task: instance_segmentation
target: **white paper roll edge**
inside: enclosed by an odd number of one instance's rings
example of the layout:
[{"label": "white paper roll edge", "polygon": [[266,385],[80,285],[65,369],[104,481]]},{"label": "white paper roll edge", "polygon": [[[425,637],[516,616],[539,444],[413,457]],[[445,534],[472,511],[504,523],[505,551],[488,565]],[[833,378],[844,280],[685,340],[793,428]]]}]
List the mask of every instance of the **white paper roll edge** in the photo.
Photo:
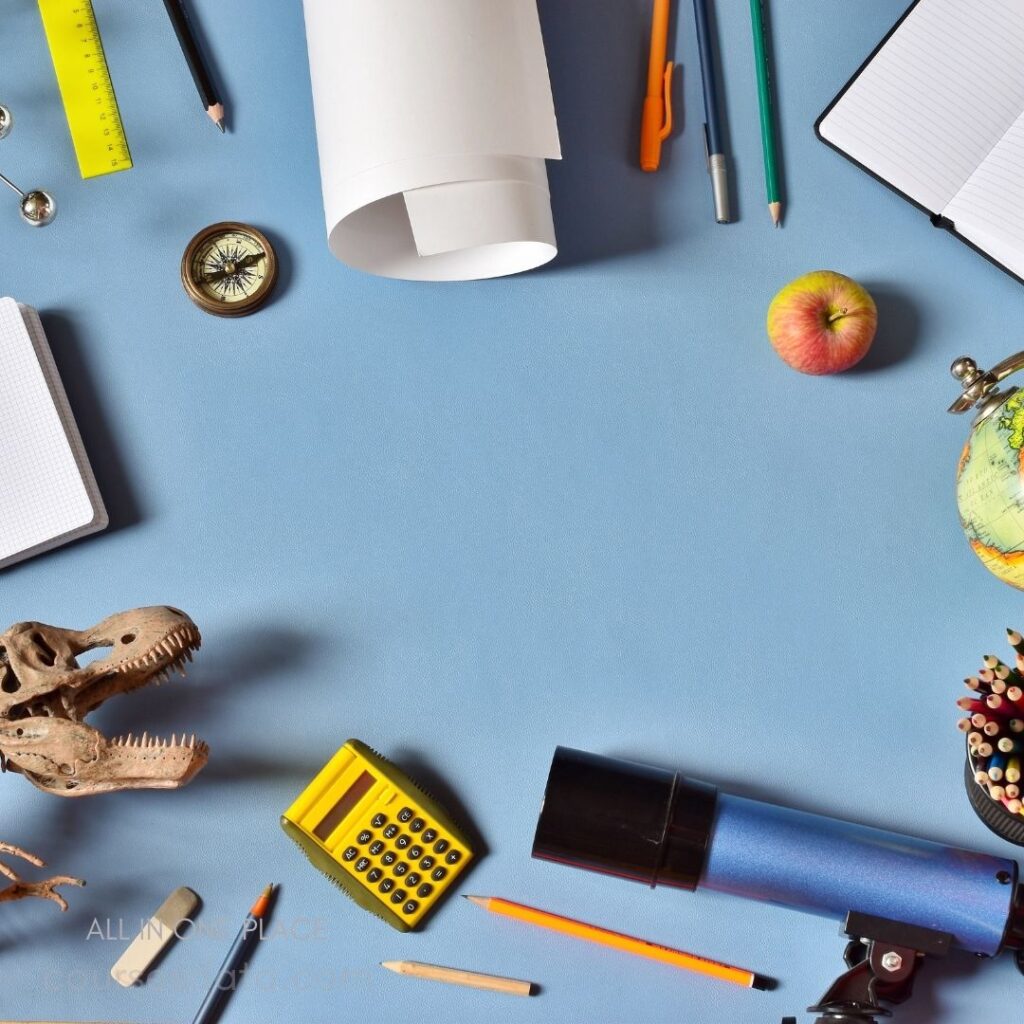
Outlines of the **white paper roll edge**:
[{"label": "white paper roll edge", "polygon": [[544,161],[530,158],[446,157],[409,161],[374,170],[330,190],[339,199],[326,213],[331,252],[350,267],[385,276],[409,280],[455,281],[494,278],[533,269],[554,259],[557,249]]}]

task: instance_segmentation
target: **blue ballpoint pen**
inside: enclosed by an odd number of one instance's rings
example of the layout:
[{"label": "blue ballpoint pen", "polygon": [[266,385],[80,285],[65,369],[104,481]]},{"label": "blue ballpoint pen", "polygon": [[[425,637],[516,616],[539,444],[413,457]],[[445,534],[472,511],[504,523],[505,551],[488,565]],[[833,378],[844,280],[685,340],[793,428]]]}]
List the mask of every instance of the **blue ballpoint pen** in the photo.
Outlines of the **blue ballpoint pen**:
[{"label": "blue ballpoint pen", "polygon": [[705,111],[705,141],[709,174],[711,178],[716,218],[718,223],[728,223],[731,218],[729,190],[723,128],[716,82],[715,54],[711,31],[707,0],[694,0],[695,24],[699,48]]}]

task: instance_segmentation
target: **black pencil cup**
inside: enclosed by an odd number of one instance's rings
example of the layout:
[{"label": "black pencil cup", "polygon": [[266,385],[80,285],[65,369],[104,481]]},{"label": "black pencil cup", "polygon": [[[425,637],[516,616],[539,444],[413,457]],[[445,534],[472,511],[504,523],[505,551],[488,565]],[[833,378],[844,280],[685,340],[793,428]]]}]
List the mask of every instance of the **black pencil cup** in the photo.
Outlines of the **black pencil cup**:
[{"label": "black pencil cup", "polygon": [[1010,813],[1001,803],[992,799],[985,788],[975,780],[976,764],[968,748],[965,770],[965,784],[969,801],[976,814],[991,831],[1010,843],[1024,847],[1024,816]]}]

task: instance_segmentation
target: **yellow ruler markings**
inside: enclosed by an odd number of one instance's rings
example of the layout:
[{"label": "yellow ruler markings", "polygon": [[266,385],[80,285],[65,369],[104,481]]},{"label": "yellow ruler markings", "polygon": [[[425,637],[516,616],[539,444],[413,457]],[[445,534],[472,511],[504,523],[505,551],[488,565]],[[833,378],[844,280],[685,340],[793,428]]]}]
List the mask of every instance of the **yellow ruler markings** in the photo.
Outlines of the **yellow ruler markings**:
[{"label": "yellow ruler markings", "polygon": [[131,168],[132,162],[91,0],[38,0],[41,15],[81,175],[88,178]]}]

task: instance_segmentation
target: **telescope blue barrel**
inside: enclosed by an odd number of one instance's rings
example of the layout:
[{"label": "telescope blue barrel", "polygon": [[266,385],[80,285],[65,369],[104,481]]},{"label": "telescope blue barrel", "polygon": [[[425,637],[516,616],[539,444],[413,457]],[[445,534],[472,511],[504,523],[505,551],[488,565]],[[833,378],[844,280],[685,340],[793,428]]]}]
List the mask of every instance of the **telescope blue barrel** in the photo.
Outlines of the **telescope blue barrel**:
[{"label": "telescope blue barrel", "polygon": [[961,949],[988,956],[1024,946],[1024,892],[1018,897],[1018,867],[1014,861],[722,793],[711,786],[665,769],[558,747],[553,759],[533,847],[534,857],[651,885],[693,890],[704,888],[840,920],[855,912],[950,934]]},{"label": "telescope blue barrel", "polygon": [[956,945],[970,952],[993,956],[1001,950],[1011,910],[1018,873],[1016,862],[872,828],[720,793],[700,887],[842,920],[852,910],[952,934]]}]

